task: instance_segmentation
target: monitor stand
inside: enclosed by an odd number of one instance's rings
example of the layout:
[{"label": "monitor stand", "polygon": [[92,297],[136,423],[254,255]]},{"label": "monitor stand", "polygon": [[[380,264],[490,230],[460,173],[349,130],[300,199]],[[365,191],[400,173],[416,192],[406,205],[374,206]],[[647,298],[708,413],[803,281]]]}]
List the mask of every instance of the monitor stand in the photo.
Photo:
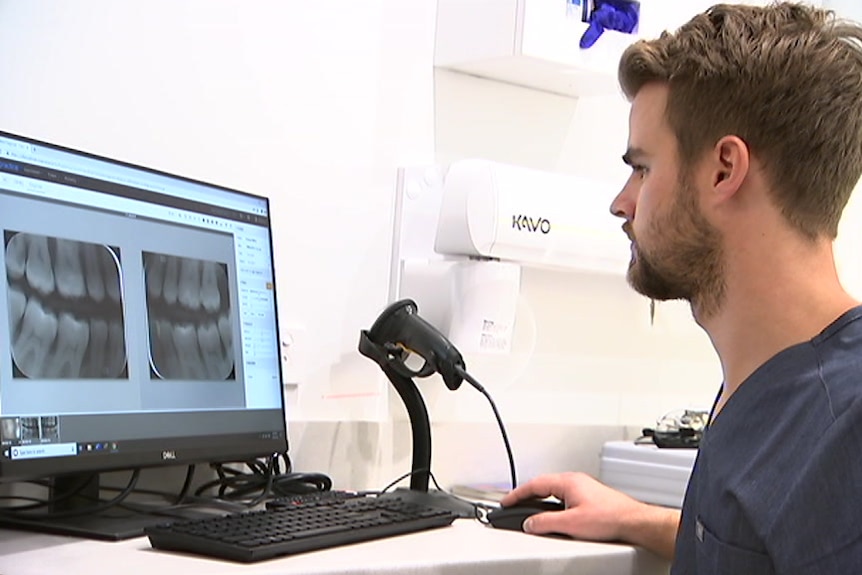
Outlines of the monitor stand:
[{"label": "monitor stand", "polygon": [[[87,512],[99,498],[99,474],[87,474],[52,477],[49,498],[53,499],[47,511],[34,511],[31,515],[24,512],[14,515],[0,513],[0,528],[18,529],[94,539],[116,541],[143,536],[145,527],[177,519],[190,519],[213,516],[203,508],[158,511],[158,506],[150,502],[153,511],[116,506],[99,512]],[[81,488],[75,496],[62,499],[56,496]]]}]

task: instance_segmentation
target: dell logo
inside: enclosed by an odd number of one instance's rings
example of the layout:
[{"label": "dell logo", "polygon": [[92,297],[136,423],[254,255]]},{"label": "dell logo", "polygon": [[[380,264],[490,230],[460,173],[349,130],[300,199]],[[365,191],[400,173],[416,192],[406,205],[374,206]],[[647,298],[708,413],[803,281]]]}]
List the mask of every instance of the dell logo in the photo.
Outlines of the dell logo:
[{"label": "dell logo", "polygon": [[176,452],[173,450],[164,450],[166,451],[162,451],[162,459],[165,460],[175,460],[177,457]]},{"label": "dell logo", "polygon": [[549,220],[545,218],[538,218],[534,219],[523,215],[512,215],[512,228],[520,231],[524,230],[525,231],[534,232],[539,231],[544,234],[548,234],[551,230],[551,225]]}]

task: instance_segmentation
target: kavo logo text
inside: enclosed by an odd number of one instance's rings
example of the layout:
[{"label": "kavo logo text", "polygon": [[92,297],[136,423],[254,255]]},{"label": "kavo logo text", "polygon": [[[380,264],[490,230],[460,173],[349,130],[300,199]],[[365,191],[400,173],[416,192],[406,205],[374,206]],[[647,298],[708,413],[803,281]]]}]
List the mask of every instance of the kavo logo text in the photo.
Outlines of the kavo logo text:
[{"label": "kavo logo text", "polygon": [[521,231],[535,232],[538,231],[544,234],[548,234],[551,230],[551,224],[549,220],[545,218],[533,218],[523,215],[512,215],[512,228]]}]

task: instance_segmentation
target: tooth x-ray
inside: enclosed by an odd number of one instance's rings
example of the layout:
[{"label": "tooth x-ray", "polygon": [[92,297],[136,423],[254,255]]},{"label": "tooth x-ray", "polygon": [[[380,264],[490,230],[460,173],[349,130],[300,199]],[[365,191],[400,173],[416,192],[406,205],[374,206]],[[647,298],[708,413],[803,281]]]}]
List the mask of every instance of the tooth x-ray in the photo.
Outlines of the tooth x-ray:
[{"label": "tooth x-ray", "polygon": [[0,419],[0,441],[5,442],[10,442],[19,441],[21,438],[21,427],[19,418],[15,417],[11,417],[9,418],[4,418]]},{"label": "tooth x-ray", "polygon": [[14,377],[68,379],[91,378],[127,378],[126,351],[119,248],[37,234],[7,231],[4,235],[11,350]]},{"label": "tooth x-ray", "polygon": [[230,299],[226,264],[218,262],[147,252],[143,252],[143,260],[147,299],[147,314],[149,323],[151,376],[159,379],[212,380],[235,380],[234,355],[230,317]]}]

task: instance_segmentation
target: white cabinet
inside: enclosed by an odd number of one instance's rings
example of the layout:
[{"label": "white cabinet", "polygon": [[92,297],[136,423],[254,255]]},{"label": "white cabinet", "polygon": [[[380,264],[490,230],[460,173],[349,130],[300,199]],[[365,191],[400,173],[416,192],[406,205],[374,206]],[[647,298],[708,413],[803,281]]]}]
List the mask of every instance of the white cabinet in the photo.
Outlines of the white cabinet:
[{"label": "white cabinet", "polygon": [[[579,49],[579,41],[588,24],[567,15],[565,0],[438,0],[435,52],[435,66],[569,96],[595,96],[618,91],[616,76],[619,59],[624,49],[638,37],[653,38],[666,29],[674,29],[713,4],[718,0],[640,0],[640,22],[635,34],[606,31],[591,48]],[[740,3],[763,5],[769,3],[762,0],[735,0]]]}]

